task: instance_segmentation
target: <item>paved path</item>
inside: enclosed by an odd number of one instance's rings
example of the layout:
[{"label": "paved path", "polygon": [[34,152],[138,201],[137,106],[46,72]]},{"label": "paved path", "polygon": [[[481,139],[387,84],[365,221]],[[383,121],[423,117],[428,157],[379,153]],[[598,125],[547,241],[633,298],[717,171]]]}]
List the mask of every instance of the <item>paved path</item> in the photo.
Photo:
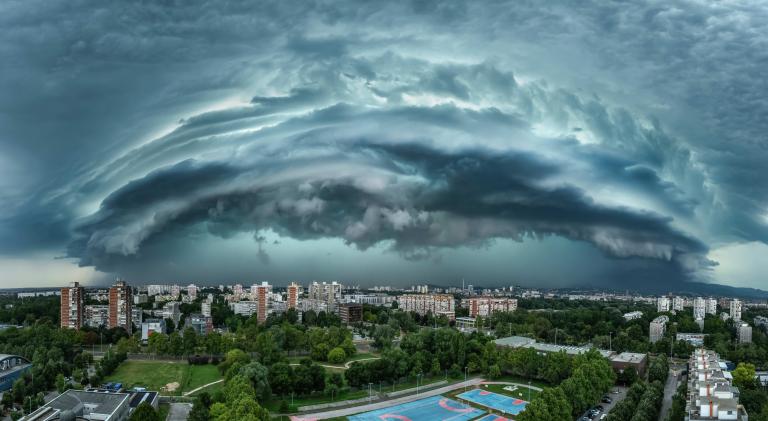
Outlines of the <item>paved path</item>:
[{"label": "paved path", "polygon": [[666,420],[667,414],[671,407],[672,403],[672,399],[677,389],[678,385],[678,381],[680,378],[680,372],[676,370],[670,369],[664,390],[664,394],[663,403],[658,420],[662,421]]},{"label": "paved path", "polygon": [[192,405],[187,403],[170,403],[170,409],[168,414],[167,421],[186,421],[192,408]]},{"label": "paved path", "polygon": [[[345,370],[350,368],[351,364],[357,362],[373,360],[377,360],[381,358],[382,357],[369,357],[371,358],[366,358],[362,359],[349,361],[342,366],[338,365],[320,364],[319,365],[326,368]],[[293,366],[297,366],[301,364],[302,363],[290,363],[289,365]]]},{"label": "paved path", "polygon": [[350,361],[346,363],[345,363],[344,367],[345,369],[349,369],[352,363],[359,362],[363,361],[376,360],[380,359],[382,357],[369,357],[371,358],[367,358]]},{"label": "paved path", "polygon": [[223,382],[225,380],[223,379],[219,379],[219,380],[203,385],[190,391],[184,393],[183,396],[188,396],[200,390],[212,385]]},{"label": "paved path", "polygon": [[366,405],[357,406],[309,414],[298,415],[290,417],[292,421],[311,421],[323,419],[347,416],[358,413],[380,409],[399,404],[410,402],[428,397],[439,395],[464,387],[473,387],[478,385],[484,381],[480,378],[471,379],[466,382],[455,383],[444,387],[429,390],[422,393],[377,402]]}]

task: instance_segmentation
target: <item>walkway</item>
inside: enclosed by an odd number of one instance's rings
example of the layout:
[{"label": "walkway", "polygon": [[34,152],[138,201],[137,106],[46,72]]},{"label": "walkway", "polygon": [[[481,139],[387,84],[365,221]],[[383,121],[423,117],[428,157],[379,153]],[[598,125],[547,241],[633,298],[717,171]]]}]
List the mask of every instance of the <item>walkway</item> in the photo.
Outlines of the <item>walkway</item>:
[{"label": "walkway", "polygon": [[[332,369],[343,370],[349,369],[352,363],[359,362],[363,361],[376,360],[380,359],[382,357],[371,357],[369,358],[365,358],[346,362],[343,366],[339,365],[321,364],[317,364],[323,367]],[[289,365],[293,366],[297,366],[302,363],[290,363]]]},{"label": "walkway", "polygon": [[377,402],[366,405],[356,406],[309,414],[296,415],[291,417],[291,421],[312,421],[324,419],[348,416],[354,414],[380,409],[399,404],[410,402],[428,397],[444,394],[463,387],[475,387],[483,382],[482,378],[471,379],[466,382],[455,383],[444,387],[429,390],[422,393]]},{"label": "walkway", "polygon": [[665,385],[664,392],[663,403],[658,420],[663,421],[667,419],[667,414],[671,407],[672,403],[672,399],[677,390],[678,385],[678,381],[680,378],[680,372],[671,368],[670,369],[667,380]]},{"label": "walkway", "polygon": [[187,392],[183,393],[183,396],[188,396],[200,390],[215,384],[220,383],[224,381],[224,379],[220,379],[213,382],[203,385],[192,390]]}]

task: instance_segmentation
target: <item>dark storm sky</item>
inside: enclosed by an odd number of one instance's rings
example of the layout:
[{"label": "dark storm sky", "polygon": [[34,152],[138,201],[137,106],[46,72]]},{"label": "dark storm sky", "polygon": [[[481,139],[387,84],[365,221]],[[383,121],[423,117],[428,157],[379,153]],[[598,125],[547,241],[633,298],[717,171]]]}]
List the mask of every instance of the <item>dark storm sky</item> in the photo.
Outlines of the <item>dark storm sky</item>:
[{"label": "dark storm sky", "polygon": [[768,267],[768,79],[768,10],[759,2],[634,2],[630,3],[516,2],[250,2],[205,2],[23,1],[0,2],[0,287],[56,285],[75,280],[98,282],[120,276],[137,283],[160,281],[229,282],[331,279],[363,284],[460,283],[461,278],[484,285],[668,285],[693,280],[762,287]]}]

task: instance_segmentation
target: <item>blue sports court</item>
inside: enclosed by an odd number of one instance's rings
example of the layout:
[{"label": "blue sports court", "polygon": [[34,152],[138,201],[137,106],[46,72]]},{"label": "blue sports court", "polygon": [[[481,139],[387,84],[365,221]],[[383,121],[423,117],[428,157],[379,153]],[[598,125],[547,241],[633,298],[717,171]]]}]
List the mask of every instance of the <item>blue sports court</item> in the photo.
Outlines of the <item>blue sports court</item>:
[{"label": "blue sports court", "polygon": [[500,411],[507,414],[516,415],[524,410],[527,402],[522,400],[480,389],[474,389],[456,396],[459,397],[458,398]]},{"label": "blue sports court", "polygon": [[438,421],[443,420],[460,421],[474,419],[484,414],[484,411],[472,407],[442,396],[435,396],[427,398],[347,417],[351,421],[372,421],[389,420],[412,421]]}]

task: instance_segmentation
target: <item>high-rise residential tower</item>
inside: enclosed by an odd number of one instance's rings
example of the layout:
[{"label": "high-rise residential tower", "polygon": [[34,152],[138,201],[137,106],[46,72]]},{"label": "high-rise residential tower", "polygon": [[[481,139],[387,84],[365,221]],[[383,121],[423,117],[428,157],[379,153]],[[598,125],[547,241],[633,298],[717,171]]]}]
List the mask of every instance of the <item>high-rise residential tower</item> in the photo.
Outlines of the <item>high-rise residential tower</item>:
[{"label": "high-rise residential tower", "polygon": [[122,327],[130,334],[132,333],[132,289],[125,281],[117,281],[109,290],[109,328]]},{"label": "high-rise residential tower", "polygon": [[73,282],[67,287],[61,289],[60,310],[60,324],[62,328],[69,328],[78,329],[82,327],[84,322],[84,307],[83,303],[84,295],[84,289],[80,286],[78,282]]}]

